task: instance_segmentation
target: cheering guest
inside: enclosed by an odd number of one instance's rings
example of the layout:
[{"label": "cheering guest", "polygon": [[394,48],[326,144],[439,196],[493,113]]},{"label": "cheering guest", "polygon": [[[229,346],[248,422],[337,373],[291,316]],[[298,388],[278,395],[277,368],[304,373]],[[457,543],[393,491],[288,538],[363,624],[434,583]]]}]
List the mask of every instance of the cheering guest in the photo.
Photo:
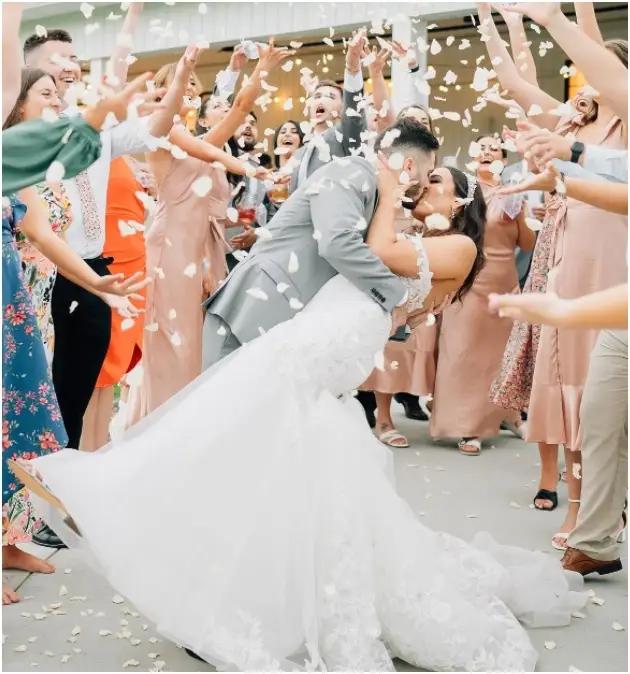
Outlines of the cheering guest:
[{"label": "cheering guest", "polygon": [[454,303],[444,310],[439,339],[437,371],[430,430],[432,437],[460,438],[459,451],[466,455],[479,455],[482,439],[498,435],[501,424],[507,416],[514,427],[521,422],[516,412],[510,413],[490,402],[488,398],[491,385],[499,371],[503,354],[511,329],[511,321],[489,313],[487,307],[489,293],[517,292],[519,286],[514,254],[517,246],[524,250],[533,250],[536,234],[525,224],[525,211],[521,208],[515,213],[509,211],[510,201],[495,194],[502,184],[495,168],[497,162],[507,164],[506,154],[495,137],[483,137],[478,140],[477,190],[481,190],[487,205],[486,224],[483,247],[486,262],[470,292],[461,303]]},{"label": "cheering guest", "polygon": [[[273,161],[274,167],[280,171],[280,175],[290,164],[290,160],[294,155],[303,145],[304,134],[299,123],[293,120],[288,120],[276,129],[273,140]],[[268,220],[272,218],[282,204],[288,197],[289,190],[286,183],[275,184],[268,192],[266,201],[267,215]]]},{"label": "cheering guest", "polygon": [[[276,48],[271,40],[268,46],[260,46],[260,59],[248,82],[239,92],[230,110],[201,137],[196,138],[181,124],[175,125],[169,135],[171,150],[160,149],[147,157],[158,186],[158,202],[154,220],[146,236],[148,272],[156,277],[148,291],[143,342],[142,380],[131,387],[127,425],[131,425],[159,406],[201,373],[202,301],[226,275],[224,228],[227,207],[224,170],[239,175],[266,176],[267,170],[253,167],[220,149],[243,123],[261,90],[263,73],[271,73],[291,52],[285,48]],[[167,64],[154,77],[157,85],[165,85],[170,93],[178,90],[179,116],[184,120],[201,88],[191,64]],[[214,237],[209,253],[208,236]],[[209,267],[204,269],[204,257]]]}]

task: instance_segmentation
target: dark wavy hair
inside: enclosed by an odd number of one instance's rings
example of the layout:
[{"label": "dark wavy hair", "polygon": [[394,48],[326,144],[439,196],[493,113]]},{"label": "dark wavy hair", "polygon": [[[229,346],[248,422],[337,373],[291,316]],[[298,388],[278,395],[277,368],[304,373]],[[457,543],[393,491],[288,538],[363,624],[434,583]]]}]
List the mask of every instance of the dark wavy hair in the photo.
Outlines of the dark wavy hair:
[{"label": "dark wavy hair", "polygon": [[[451,222],[451,228],[450,232],[463,234],[468,237],[475,243],[477,253],[474,263],[466,279],[453,298],[453,302],[462,300],[472,287],[475,280],[485,264],[484,243],[487,209],[481,186],[477,184],[471,203],[466,204],[456,212]],[[454,167],[447,167],[451,174],[455,188],[455,196],[464,199],[468,196],[468,178],[465,173]]]},{"label": "dark wavy hair", "polygon": [[301,128],[299,123],[295,120],[289,119],[284,122],[277,127],[274,134],[273,141],[273,163],[276,168],[280,168],[280,156],[275,153],[277,147],[279,134],[283,126],[288,123],[292,124],[295,128],[300,140],[300,144],[299,147],[302,147],[304,140],[304,133]]}]

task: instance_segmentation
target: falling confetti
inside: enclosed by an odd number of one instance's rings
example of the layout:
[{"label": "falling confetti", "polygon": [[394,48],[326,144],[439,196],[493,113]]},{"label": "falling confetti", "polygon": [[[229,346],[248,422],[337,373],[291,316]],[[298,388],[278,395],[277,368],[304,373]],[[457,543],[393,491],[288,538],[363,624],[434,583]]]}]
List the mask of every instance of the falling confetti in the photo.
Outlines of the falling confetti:
[{"label": "falling confetti", "polygon": [[255,287],[254,288],[250,288],[246,290],[246,294],[256,299],[264,301],[268,301],[268,296],[266,292],[259,288]]},{"label": "falling confetti", "polygon": [[65,167],[60,161],[56,160],[51,163],[46,172],[45,177],[45,181],[55,183],[62,181],[65,174]]},{"label": "falling confetti", "polygon": [[289,257],[288,268],[288,272],[292,274],[296,273],[299,269],[299,262],[298,257],[295,252],[291,252]]},{"label": "falling confetti", "polygon": [[554,650],[556,647],[556,643],[553,641],[549,640],[544,642],[544,646],[546,650]]},{"label": "falling confetti", "polygon": [[611,626],[613,630],[618,631],[625,631],[625,627],[621,624],[618,622],[613,622]]},{"label": "falling confetti", "polygon": [[543,223],[539,220],[535,218],[529,217],[525,217],[525,221],[528,228],[536,232],[542,230]]},{"label": "falling confetti", "polygon": [[212,188],[212,179],[208,176],[201,176],[194,181],[191,186],[192,191],[196,196],[201,198],[206,196]]},{"label": "falling confetti", "polygon": [[94,10],[94,7],[88,3],[87,2],[83,2],[80,6],[80,11],[86,19],[90,19]]},{"label": "falling confetti", "polygon": [[125,599],[121,596],[117,594],[112,597],[112,602],[115,604],[123,604],[125,601]]},{"label": "falling confetti", "polygon": [[292,297],[289,301],[289,305],[293,310],[297,311],[301,310],[304,306],[304,304],[296,298]]},{"label": "falling confetti", "polygon": [[192,262],[191,263],[187,265],[183,272],[184,275],[190,278],[193,278],[197,273],[197,267],[196,263]]},{"label": "falling confetti", "polygon": [[446,231],[449,230],[451,225],[449,220],[444,215],[437,213],[433,213],[425,218],[425,223],[426,227],[430,230]]}]

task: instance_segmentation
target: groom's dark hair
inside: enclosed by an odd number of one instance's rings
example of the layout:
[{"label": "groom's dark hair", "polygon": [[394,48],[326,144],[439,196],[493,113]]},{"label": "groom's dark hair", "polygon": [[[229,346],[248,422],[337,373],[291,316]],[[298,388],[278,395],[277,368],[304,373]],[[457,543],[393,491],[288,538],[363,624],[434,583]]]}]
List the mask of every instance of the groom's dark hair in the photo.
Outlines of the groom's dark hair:
[{"label": "groom's dark hair", "polygon": [[413,119],[409,118],[402,118],[382,132],[377,138],[375,144],[375,151],[382,151],[389,154],[402,148],[407,147],[426,151],[427,152],[439,150],[439,143],[437,139],[424,125]]}]

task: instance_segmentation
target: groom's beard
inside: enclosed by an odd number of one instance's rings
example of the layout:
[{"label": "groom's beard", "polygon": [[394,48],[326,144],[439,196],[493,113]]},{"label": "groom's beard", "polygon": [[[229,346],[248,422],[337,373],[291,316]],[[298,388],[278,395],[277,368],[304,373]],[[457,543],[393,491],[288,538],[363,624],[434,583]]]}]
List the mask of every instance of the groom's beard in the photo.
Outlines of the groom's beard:
[{"label": "groom's beard", "polygon": [[402,204],[404,208],[411,210],[415,209],[417,205],[421,202],[425,195],[427,190],[427,186],[417,185],[412,185],[405,193]]}]

